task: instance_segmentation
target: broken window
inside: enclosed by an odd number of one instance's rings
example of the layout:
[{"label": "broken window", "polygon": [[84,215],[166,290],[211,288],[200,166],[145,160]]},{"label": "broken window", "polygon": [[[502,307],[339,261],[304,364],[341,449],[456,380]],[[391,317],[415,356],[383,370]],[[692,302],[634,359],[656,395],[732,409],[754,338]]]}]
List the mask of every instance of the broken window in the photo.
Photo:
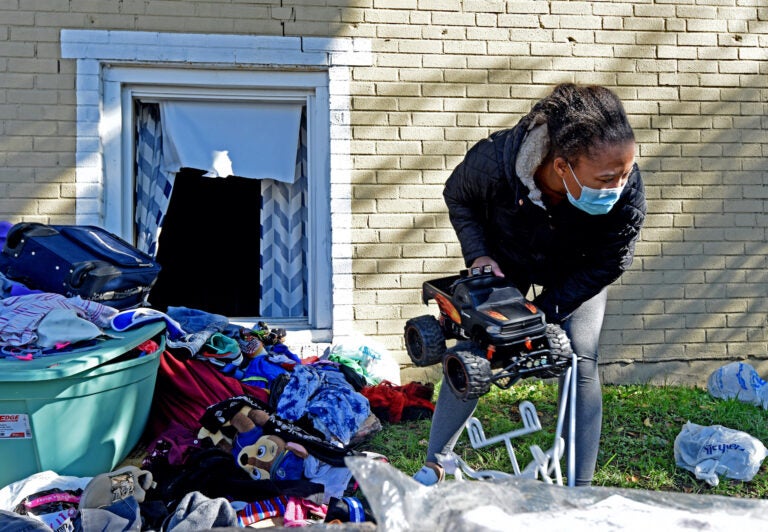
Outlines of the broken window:
[{"label": "broken window", "polygon": [[186,306],[233,317],[304,318],[308,317],[307,120],[306,106],[292,102],[140,102],[135,102],[136,122],[136,202],[135,217],[137,246],[157,257],[163,269],[149,299],[153,307]]}]

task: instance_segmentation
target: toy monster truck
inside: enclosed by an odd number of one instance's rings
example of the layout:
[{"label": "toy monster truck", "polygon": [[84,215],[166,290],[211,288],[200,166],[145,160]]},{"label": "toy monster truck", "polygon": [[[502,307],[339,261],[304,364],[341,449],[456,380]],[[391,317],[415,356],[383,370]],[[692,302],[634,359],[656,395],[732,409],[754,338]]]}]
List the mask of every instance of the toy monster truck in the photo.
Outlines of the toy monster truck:
[{"label": "toy monster truck", "polygon": [[[503,279],[492,274],[489,267],[482,271],[477,267],[470,272],[463,270],[460,275],[436,279],[423,283],[422,299],[425,304],[434,298],[441,314],[436,318],[430,314],[407,320],[404,332],[406,349],[415,366],[427,366],[442,362],[444,375],[453,393],[462,400],[474,399],[488,393],[492,383],[506,390],[521,378],[533,376],[544,378],[558,376],[571,364],[572,354],[570,342],[564,331],[557,325],[546,323],[544,313],[524,297],[518,289]],[[459,340],[452,348],[446,348],[446,338]]]}]

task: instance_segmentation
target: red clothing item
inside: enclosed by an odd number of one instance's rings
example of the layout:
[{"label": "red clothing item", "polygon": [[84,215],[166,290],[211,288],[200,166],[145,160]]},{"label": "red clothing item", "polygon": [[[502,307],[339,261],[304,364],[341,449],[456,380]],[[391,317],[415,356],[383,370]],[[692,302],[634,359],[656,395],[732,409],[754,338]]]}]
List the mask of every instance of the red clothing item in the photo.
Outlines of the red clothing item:
[{"label": "red clothing item", "polygon": [[147,427],[147,433],[150,438],[156,438],[165,431],[173,421],[197,433],[201,426],[200,419],[208,406],[237,395],[249,395],[265,403],[269,401],[268,390],[249,386],[235,378],[224,374],[207,361],[193,359],[179,360],[166,351],[161,356],[151,411]]},{"label": "red clothing item", "polygon": [[[392,423],[400,423],[404,409],[415,407],[426,409],[433,414],[435,405],[431,402],[434,386],[415,382],[411,382],[403,386],[398,386],[383,380],[380,384],[363,388],[360,393],[368,399],[371,409],[384,421]],[[387,412],[386,416],[381,417],[380,412]]]}]

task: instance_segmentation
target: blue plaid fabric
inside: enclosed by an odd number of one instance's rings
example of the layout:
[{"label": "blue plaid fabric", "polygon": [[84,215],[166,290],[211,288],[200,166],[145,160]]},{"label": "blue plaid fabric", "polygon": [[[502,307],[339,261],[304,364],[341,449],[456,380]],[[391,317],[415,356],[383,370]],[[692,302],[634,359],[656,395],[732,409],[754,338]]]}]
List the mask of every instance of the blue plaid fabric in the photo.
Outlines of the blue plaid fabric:
[{"label": "blue plaid fabric", "polygon": [[137,241],[136,247],[155,257],[157,253],[157,244],[164,217],[168,207],[176,174],[164,172],[162,168],[162,137],[159,106],[155,104],[143,104],[139,103],[137,112],[136,175],[136,199],[135,218]]}]

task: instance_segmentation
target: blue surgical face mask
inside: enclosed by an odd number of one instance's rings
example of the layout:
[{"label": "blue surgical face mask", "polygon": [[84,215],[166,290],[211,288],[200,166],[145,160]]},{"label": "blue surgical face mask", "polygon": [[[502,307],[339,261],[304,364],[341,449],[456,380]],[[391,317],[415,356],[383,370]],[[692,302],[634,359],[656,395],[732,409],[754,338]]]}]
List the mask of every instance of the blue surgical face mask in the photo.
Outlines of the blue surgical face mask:
[{"label": "blue surgical face mask", "polygon": [[605,214],[609,212],[620,197],[624,187],[623,185],[618,187],[601,189],[596,189],[582,185],[576,176],[570,164],[571,163],[567,163],[573,177],[581,189],[580,197],[577,199],[572,196],[566,184],[566,190],[567,196],[571,204],[583,211],[593,215]]}]

